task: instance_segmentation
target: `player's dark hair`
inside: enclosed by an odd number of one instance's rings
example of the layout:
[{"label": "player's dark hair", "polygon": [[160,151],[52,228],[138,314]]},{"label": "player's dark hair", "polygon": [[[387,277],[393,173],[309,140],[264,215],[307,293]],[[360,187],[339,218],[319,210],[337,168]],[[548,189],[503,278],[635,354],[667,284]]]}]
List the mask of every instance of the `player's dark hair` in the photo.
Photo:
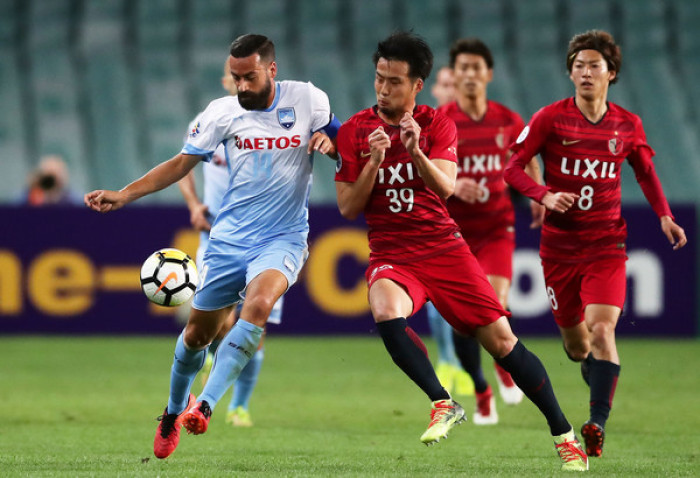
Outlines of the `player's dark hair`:
[{"label": "player's dark hair", "polygon": [[275,48],[273,42],[267,37],[263,35],[253,34],[245,34],[236,38],[230,47],[230,55],[236,58],[244,58],[257,53],[260,57],[261,61],[270,62],[275,60]]},{"label": "player's dark hair", "polygon": [[569,43],[566,60],[567,70],[571,73],[574,60],[580,50],[595,50],[601,53],[606,61],[609,71],[616,71],[615,78],[609,83],[613,84],[616,83],[620,72],[622,60],[622,56],[620,48],[615,42],[614,38],[610,33],[600,30],[591,30],[584,33],[580,34],[574,36]]},{"label": "player's dark hair", "polygon": [[433,55],[428,45],[424,39],[410,31],[399,31],[394,33],[384,40],[378,43],[376,52],[373,55],[373,60],[375,67],[380,59],[403,61],[408,63],[409,69],[408,75],[412,78],[420,78],[424,80],[428,77],[431,71],[433,63]]},{"label": "player's dark hair", "polygon": [[480,56],[484,59],[489,69],[493,69],[494,62],[492,54],[490,50],[484,42],[475,37],[459,39],[452,44],[449,54],[450,58],[449,63],[450,67],[454,69],[456,59],[459,54],[472,54]]}]

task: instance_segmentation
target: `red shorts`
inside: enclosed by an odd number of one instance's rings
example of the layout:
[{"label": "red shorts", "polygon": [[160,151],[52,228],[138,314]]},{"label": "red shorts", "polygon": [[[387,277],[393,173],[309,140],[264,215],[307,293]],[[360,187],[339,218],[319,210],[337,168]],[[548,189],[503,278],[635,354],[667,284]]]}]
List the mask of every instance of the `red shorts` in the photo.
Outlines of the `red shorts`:
[{"label": "red shorts", "polygon": [[547,293],[555,320],[558,325],[565,328],[576,326],[584,320],[584,308],[590,304],[598,304],[611,305],[622,308],[625,302],[626,290],[626,258],[616,258],[612,259],[602,259],[590,262],[566,263],[542,260],[545,282]]},{"label": "red shorts", "polygon": [[410,263],[395,263],[385,259],[371,260],[366,274],[369,289],[379,279],[383,278],[391,280],[404,288],[413,302],[413,316],[429,299],[448,323],[460,333],[472,335],[476,328],[490,324],[502,317],[511,315],[503,309],[498,301],[494,291],[473,254],[466,244],[436,256]]},{"label": "red shorts", "polygon": [[478,241],[467,241],[472,252],[487,275],[500,276],[512,281],[513,261],[513,256],[515,248],[515,238],[497,237],[496,238],[486,239]]}]

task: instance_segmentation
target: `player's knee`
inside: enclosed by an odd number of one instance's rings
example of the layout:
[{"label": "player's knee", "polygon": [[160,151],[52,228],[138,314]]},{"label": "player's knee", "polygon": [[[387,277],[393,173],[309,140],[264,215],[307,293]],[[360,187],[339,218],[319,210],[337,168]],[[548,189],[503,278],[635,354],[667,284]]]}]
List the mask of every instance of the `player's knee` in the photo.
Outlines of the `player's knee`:
[{"label": "player's knee", "polygon": [[200,350],[208,346],[214,338],[209,332],[197,327],[188,326],[185,331],[183,338],[184,343],[186,347],[192,350]]},{"label": "player's knee", "polygon": [[615,337],[614,333],[615,329],[614,325],[606,323],[596,323],[591,328],[591,337],[592,347],[599,351],[606,351],[614,348]]},{"label": "player's knee", "polygon": [[276,298],[267,295],[259,294],[252,296],[246,296],[244,304],[244,311],[242,311],[241,316],[244,320],[254,323],[261,321],[265,323],[273,308],[276,301]]},{"label": "player's knee", "polygon": [[373,316],[376,322],[382,322],[398,318],[404,316],[399,309],[388,304],[380,305],[374,304],[371,308]]},{"label": "player's knee", "polygon": [[575,362],[579,362],[583,360],[587,357],[590,352],[590,348],[587,343],[579,342],[574,343],[570,342],[564,344],[564,348],[565,352],[569,359]]}]

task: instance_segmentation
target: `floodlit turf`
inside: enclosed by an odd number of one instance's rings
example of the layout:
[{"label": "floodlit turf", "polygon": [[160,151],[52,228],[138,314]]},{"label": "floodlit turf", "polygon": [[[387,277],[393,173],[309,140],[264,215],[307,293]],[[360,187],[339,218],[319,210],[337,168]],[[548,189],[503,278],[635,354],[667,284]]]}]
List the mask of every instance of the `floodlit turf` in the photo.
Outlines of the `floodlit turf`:
[{"label": "floodlit turf", "polygon": [[[174,338],[0,338],[0,476],[323,476],[428,476],[560,476],[559,463],[542,417],[529,402],[510,408],[497,401],[501,424],[490,427],[477,427],[470,421],[454,429],[449,438],[428,449],[418,441],[429,420],[429,401],[391,362],[378,338],[294,338],[269,336],[265,362],[251,408],[255,427],[237,430],[223,423],[228,393],[214,414],[207,434],[183,437],[179,447],[167,461],[154,458],[151,445],[159,416],[166,402]],[[624,364],[602,458],[590,460],[592,476],[691,476],[700,474],[700,345],[697,341],[623,340],[619,346]],[[523,342],[538,354],[549,371],[562,406],[577,430],[587,417],[588,395],[577,366],[566,359],[557,339],[527,339]],[[472,416],[474,397],[455,397]],[[484,354],[488,377],[495,386],[491,362]]]}]

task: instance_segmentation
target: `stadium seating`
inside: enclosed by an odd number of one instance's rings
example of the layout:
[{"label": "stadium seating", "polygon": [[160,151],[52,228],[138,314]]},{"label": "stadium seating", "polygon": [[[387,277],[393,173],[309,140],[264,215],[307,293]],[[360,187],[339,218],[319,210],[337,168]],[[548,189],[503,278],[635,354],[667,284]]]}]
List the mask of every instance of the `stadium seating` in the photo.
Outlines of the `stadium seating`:
[{"label": "stadium seating", "polygon": [[[658,154],[657,168],[671,199],[699,202],[696,185],[700,180],[699,142],[700,118],[700,3],[695,0],[527,0],[355,0],[351,2],[340,0],[199,0],[191,3],[166,0],[106,0],[82,2],[71,0],[0,1],[0,150],[3,172],[0,176],[0,200],[6,201],[16,196],[25,177],[43,154],[59,153],[69,162],[74,188],[118,187],[178,151],[187,123],[213,99],[224,95],[219,82],[230,42],[240,34],[257,31],[275,39],[280,79],[310,80],[327,92],[333,109],[342,121],[358,110],[374,103],[372,54],[379,40],[398,28],[412,28],[427,39],[435,52],[435,68],[447,63],[450,43],[459,37],[478,36],[488,44],[495,57],[495,78],[489,89],[489,96],[519,111],[526,120],[541,106],[574,93],[564,65],[565,44],[572,35],[593,28],[610,30],[623,47],[624,60],[619,83],[610,89],[610,99],[642,116],[650,141]],[[311,200],[318,202],[334,202],[332,163],[318,157],[316,186]],[[623,186],[623,197],[643,201],[638,186]],[[180,201],[176,188],[148,200]],[[432,105],[430,77],[418,100]]]},{"label": "stadium seating", "polygon": [[86,192],[89,187],[90,167],[87,158],[83,118],[80,111],[78,82],[76,72],[76,61],[70,46],[71,23],[70,18],[71,1],[67,0],[38,0],[31,3],[29,19],[29,28],[33,32],[29,44],[29,55],[32,87],[35,124],[34,133],[38,155],[57,154],[64,158],[69,168],[71,185],[76,192]]},{"label": "stadium seating", "polygon": [[[180,22],[178,4],[167,0],[155,0],[146,2],[139,2],[135,14],[135,30],[138,41],[137,57],[138,61],[136,91],[141,100],[135,105],[140,112],[139,149],[138,158],[141,164],[140,170],[135,177],[179,152],[190,117],[186,103],[187,89],[183,73],[185,64],[180,41]],[[160,194],[159,200],[176,200],[180,198],[178,188],[168,188]],[[222,61],[219,61],[220,77]]]}]

